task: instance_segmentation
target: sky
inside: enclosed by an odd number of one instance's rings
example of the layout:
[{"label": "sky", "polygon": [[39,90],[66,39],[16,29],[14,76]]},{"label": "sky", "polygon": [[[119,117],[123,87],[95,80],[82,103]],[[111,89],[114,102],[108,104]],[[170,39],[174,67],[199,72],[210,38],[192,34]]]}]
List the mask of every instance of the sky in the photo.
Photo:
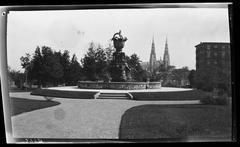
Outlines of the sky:
[{"label": "sky", "polygon": [[8,65],[13,69],[23,71],[20,62],[20,57],[28,53],[33,54],[37,46],[48,46],[57,51],[69,50],[71,56],[75,53],[79,62],[86,52],[91,41],[98,43],[105,47],[110,43],[114,33],[122,30],[122,35],[128,38],[123,49],[124,52],[128,55],[135,53],[139,56],[141,61],[149,61],[153,36],[154,36],[155,48],[157,59],[163,58],[165,43],[167,37],[170,57],[170,64],[180,68],[186,66],[190,69],[195,69],[195,46],[201,42],[230,42],[228,15],[228,8],[154,8],[150,9],[116,9],[84,10],[33,11],[12,11],[8,14],[7,33],[7,53]]}]

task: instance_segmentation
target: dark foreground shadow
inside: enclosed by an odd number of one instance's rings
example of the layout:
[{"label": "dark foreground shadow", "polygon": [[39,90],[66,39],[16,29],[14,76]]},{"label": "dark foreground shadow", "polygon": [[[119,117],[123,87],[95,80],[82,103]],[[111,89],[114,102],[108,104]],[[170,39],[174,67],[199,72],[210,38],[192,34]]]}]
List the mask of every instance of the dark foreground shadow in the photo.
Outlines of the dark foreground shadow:
[{"label": "dark foreground shadow", "polygon": [[120,125],[119,130],[119,139],[152,139],[167,140],[189,140],[193,139],[208,140],[231,140],[232,136],[231,115],[231,106],[207,105],[150,105],[144,105],[133,107],[127,110],[122,116]]},{"label": "dark foreground shadow", "polygon": [[23,113],[32,111],[45,108],[55,106],[60,104],[60,102],[53,101],[39,100],[26,99],[20,98],[16,98],[12,97],[11,100],[11,116],[13,116],[18,115]]}]

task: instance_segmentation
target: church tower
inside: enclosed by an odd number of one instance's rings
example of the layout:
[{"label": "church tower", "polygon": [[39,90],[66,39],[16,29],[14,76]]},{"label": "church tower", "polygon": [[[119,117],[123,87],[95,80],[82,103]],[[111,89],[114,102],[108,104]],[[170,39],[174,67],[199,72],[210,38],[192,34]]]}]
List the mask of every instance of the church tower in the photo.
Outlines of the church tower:
[{"label": "church tower", "polygon": [[154,38],[153,36],[152,43],[150,56],[149,67],[149,71],[152,72],[153,72],[155,67],[156,67],[156,61],[157,63],[156,59],[155,46],[154,42]]},{"label": "church tower", "polygon": [[168,50],[167,37],[166,39],[165,48],[163,61],[164,67],[167,68],[170,64],[170,59]]}]

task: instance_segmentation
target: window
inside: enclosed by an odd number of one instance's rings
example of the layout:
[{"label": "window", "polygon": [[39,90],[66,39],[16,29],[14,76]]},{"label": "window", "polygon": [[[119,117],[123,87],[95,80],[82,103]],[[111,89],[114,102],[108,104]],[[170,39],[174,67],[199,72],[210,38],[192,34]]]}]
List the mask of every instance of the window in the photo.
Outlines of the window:
[{"label": "window", "polygon": [[217,45],[214,45],[214,48],[217,48]]},{"label": "window", "polygon": [[209,50],[210,49],[210,45],[207,45],[207,49]]},{"label": "window", "polygon": [[217,64],[217,61],[214,61],[214,64]]},{"label": "window", "polygon": [[207,61],[207,65],[210,65],[210,61]]},{"label": "window", "polygon": [[223,44],[222,49],[225,49],[225,46]]},{"label": "window", "polygon": [[214,56],[217,56],[217,52],[214,52]]},{"label": "window", "polygon": [[210,56],[210,51],[208,49],[207,54],[208,59]]},{"label": "window", "polygon": [[225,56],[225,51],[222,51],[222,58],[226,57]]}]

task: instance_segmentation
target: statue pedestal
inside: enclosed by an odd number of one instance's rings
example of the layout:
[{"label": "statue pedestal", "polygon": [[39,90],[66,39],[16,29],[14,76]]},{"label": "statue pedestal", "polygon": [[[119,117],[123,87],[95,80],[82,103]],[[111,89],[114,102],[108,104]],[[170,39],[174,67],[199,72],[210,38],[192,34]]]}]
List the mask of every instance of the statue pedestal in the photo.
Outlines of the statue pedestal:
[{"label": "statue pedestal", "polygon": [[116,50],[113,54],[113,60],[111,61],[110,70],[110,74],[113,82],[126,82],[127,80],[126,72],[128,72],[130,70],[127,65],[125,57],[125,53],[123,51],[122,53],[122,48],[123,48],[127,39],[126,37],[124,38],[122,37],[121,32],[120,30],[119,33],[115,33],[112,39],[113,41],[114,47]]},{"label": "statue pedestal", "polygon": [[115,82],[123,82],[127,81],[126,73],[125,69],[126,71],[125,60],[125,54],[122,52],[114,52],[113,55],[113,60],[111,62],[111,66],[110,68],[112,81]]}]

